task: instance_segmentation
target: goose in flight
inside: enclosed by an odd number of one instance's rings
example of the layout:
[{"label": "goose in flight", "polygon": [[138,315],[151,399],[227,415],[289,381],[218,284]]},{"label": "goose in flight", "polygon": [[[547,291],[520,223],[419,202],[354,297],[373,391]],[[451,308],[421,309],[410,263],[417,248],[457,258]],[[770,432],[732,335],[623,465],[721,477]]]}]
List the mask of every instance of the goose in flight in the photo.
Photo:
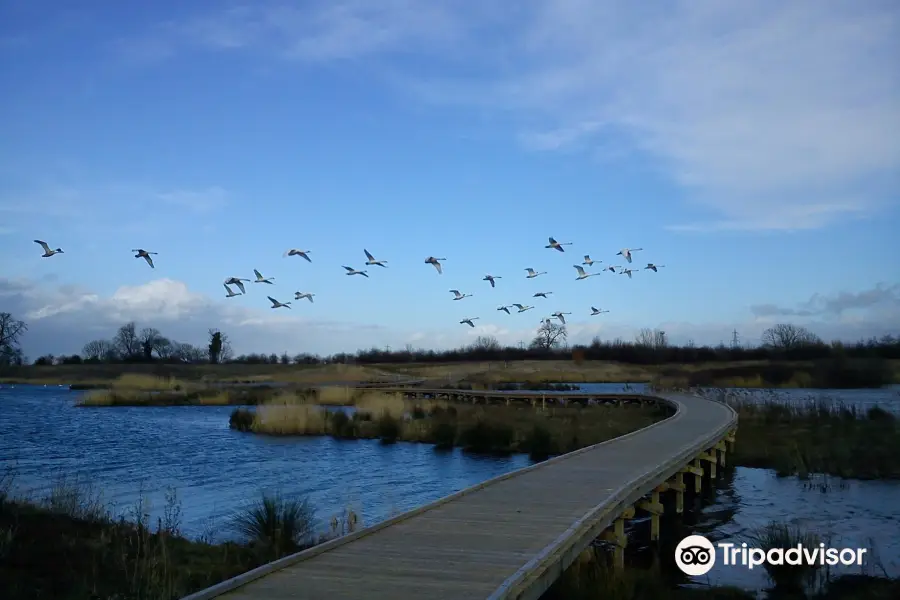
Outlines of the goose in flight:
[{"label": "goose in flight", "polygon": [[636,271],[629,268],[626,269],[624,269],[618,274],[626,274],[629,278],[630,280],[632,277],[632,273]]},{"label": "goose in flight", "polygon": [[563,245],[572,245],[571,241],[562,243],[556,241],[553,237],[549,237],[549,244],[545,248],[551,249],[555,249],[561,252],[564,252]]},{"label": "goose in flight", "polygon": [[136,252],[135,258],[144,258],[151,268],[155,268],[154,264],[150,255],[155,255],[159,253],[155,252],[149,252],[143,249],[132,249],[132,252]]},{"label": "goose in flight", "polygon": [[466,297],[470,297],[473,295],[471,294],[463,294],[459,292],[461,291],[454,289],[448,291],[456,296],[452,299],[455,300],[460,300]]},{"label": "goose in flight", "polygon": [[592,306],[591,309],[591,316],[609,312],[609,310],[600,310]]},{"label": "goose in flight", "polygon": [[528,268],[524,269],[528,272],[527,278],[534,278],[540,275],[548,273],[546,272],[535,272],[533,268]]},{"label": "goose in flight", "polygon": [[656,265],[652,263],[648,263],[644,270],[649,269],[655,272],[658,272],[658,268],[661,268],[666,266],[664,265]]},{"label": "goose in flight", "polygon": [[628,263],[632,263],[632,252],[639,251],[643,248],[636,248],[632,249],[624,248],[616,254],[624,257]]},{"label": "goose in flight", "polygon": [[50,257],[56,254],[65,252],[60,248],[54,250],[50,248],[46,242],[41,240],[34,240],[34,242],[42,246],[44,250],[42,257]]},{"label": "goose in flight", "polygon": [[254,269],[254,272],[256,276],[254,283],[262,283],[273,284],[274,277],[264,278],[258,270]]},{"label": "goose in flight", "polygon": [[245,287],[242,282],[247,281],[252,281],[249,279],[243,279],[235,277],[230,277],[224,281],[224,284],[229,285],[236,285],[240,289],[242,294],[246,293]]},{"label": "goose in flight", "polygon": [[508,309],[510,305],[504,305],[499,307],[495,310],[507,312],[505,313],[510,314],[509,310]]},{"label": "goose in flight", "polygon": [[616,269],[621,269],[622,267],[617,265],[615,266],[609,266],[605,267],[602,271],[610,271],[614,273],[616,273]]},{"label": "goose in flight", "polygon": [[291,309],[291,305],[290,307],[291,302],[287,302],[283,303],[278,301],[270,296],[267,296],[270,301],[271,301],[272,305],[271,309],[274,309],[282,307],[286,307],[290,309]]},{"label": "goose in flight", "polygon": [[589,255],[584,255],[584,260],[583,265],[592,266],[595,262],[599,263],[603,261],[596,261],[592,259]]},{"label": "goose in flight", "polygon": [[488,274],[482,279],[485,281],[489,281],[493,289],[494,286],[495,288],[495,279],[499,278],[503,278],[500,276],[495,276]]},{"label": "goose in flight", "polygon": [[227,292],[226,297],[229,297],[228,298],[237,296],[242,295],[241,293],[237,293],[232,290],[227,284],[223,284]]},{"label": "goose in flight", "polygon": [[300,300],[304,298],[308,299],[310,303],[314,303],[313,297],[316,295],[312,293],[302,293],[298,291],[299,292],[295,292],[295,300]]},{"label": "goose in flight", "polygon": [[284,257],[295,256],[300,256],[306,260],[311,263],[311,259],[308,255],[311,251],[307,250],[293,249],[289,249],[284,253]]},{"label": "goose in flight", "polygon": [[591,273],[589,274],[585,272],[583,267],[579,265],[572,265],[578,271],[578,276],[575,280],[580,280],[585,279],[588,277],[597,275],[600,273]]},{"label": "goose in flight", "polygon": [[469,326],[474,328],[475,325],[474,325],[473,321],[478,319],[480,317],[474,317],[472,318],[465,318],[459,322],[461,323],[459,324],[468,324]]},{"label": "goose in flight", "polygon": [[365,270],[359,271],[361,270],[355,270],[354,268],[346,266],[342,267],[347,271],[346,275],[358,275],[356,274],[362,275],[368,278],[368,274]]},{"label": "goose in flight", "polygon": [[533,295],[533,297],[542,297],[546,299],[548,295],[552,294],[554,292],[538,292]]},{"label": "goose in flight", "polygon": [[435,268],[439,274],[442,274],[442,266],[439,261],[447,259],[445,258],[436,258],[430,255],[424,262],[428,264],[432,264]]},{"label": "goose in flight", "polygon": [[510,306],[514,306],[518,308],[518,312],[520,313],[535,308],[532,306],[525,306],[521,304],[517,303],[514,303]]},{"label": "goose in flight", "polygon": [[559,319],[562,324],[566,324],[566,323],[564,315],[571,314],[571,312],[562,312],[558,311],[556,312],[551,314],[551,317],[555,317]]},{"label": "goose in flight", "polygon": [[382,267],[387,268],[386,264],[387,260],[376,260],[374,256],[366,249],[363,250],[367,258],[366,265],[373,266],[377,265]]}]

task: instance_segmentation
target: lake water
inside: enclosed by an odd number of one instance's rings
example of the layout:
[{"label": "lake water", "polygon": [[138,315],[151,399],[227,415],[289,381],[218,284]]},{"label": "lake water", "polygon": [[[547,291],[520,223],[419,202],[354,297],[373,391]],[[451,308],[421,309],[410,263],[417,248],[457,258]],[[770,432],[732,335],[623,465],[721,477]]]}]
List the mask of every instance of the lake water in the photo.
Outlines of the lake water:
[{"label": "lake water", "polygon": [[[530,464],[528,457],[476,457],[459,452],[435,452],[431,446],[401,443],[387,446],[368,440],[339,441],[328,438],[270,438],[234,432],[227,425],[232,407],[145,407],[75,408],[78,393],[61,386],[0,386],[0,458],[4,465],[14,464],[17,489],[40,494],[62,473],[91,482],[120,510],[133,506],[142,493],[151,503],[151,514],[161,515],[167,488],[175,487],[181,502],[184,532],[191,537],[205,533],[213,526],[226,533],[226,518],[264,489],[308,496],[323,524],[346,507],[352,507],[367,525],[492,477]],[[792,478],[778,479],[768,470],[737,468],[730,479],[721,481],[715,500],[698,515],[694,529],[716,539],[735,538],[778,518],[809,524],[811,529],[834,539],[836,545],[874,548],[889,574],[900,577],[900,530],[896,507],[900,506],[900,484],[878,482],[845,482],[824,493]],[[722,567],[709,573],[713,583],[729,583],[755,589],[765,585],[764,571]],[[851,403],[891,403],[894,390],[827,391],[829,397]],[[819,391],[805,390],[805,397],[822,395]],[[581,391],[600,391],[586,383]],[[617,391],[604,383],[603,391]]]}]

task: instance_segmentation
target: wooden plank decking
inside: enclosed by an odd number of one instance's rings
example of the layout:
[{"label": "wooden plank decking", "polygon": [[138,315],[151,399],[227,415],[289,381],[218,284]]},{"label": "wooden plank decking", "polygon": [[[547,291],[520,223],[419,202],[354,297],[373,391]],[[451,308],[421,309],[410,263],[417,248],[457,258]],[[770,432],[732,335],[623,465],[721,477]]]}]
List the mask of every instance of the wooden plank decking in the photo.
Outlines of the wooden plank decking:
[{"label": "wooden plank decking", "polygon": [[678,394],[658,394],[662,398],[677,405],[676,415],[642,430],[495,478],[394,518],[270,564],[187,597],[185,600],[204,600],[211,598],[276,600],[405,599],[454,600],[516,598],[520,600],[538,598],[570,563],[624,510],[690,462],[695,456],[711,447],[736,426],[736,413],[728,406],[694,396]]}]

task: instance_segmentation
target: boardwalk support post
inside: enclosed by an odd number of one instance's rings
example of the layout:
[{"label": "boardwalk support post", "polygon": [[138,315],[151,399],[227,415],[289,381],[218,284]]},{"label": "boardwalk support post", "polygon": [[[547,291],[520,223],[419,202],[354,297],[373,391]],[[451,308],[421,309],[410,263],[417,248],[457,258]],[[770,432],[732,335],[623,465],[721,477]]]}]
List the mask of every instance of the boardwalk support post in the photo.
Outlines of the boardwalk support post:
[{"label": "boardwalk support post", "polygon": [[683,468],[681,472],[695,475],[694,476],[694,489],[695,493],[700,493],[702,489],[702,483],[703,471],[699,460],[695,460],[693,465],[688,465]]},{"label": "boardwalk support post", "polygon": [[726,445],[724,441],[721,441],[716,444],[715,448],[719,453],[719,465],[724,469],[726,465]]},{"label": "boardwalk support post", "polygon": [[627,537],[624,529],[625,521],[634,517],[635,511],[633,507],[629,507],[615,520],[612,530],[606,529],[600,538],[614,545],[614,569],[619,570],[624,569],[624,551],[627,546]]},{"label": "boardwalk support post", "polygon": [[652,491],[650,501],[642,501],[638,503],[638,507],[650,513],[651,515],[651,530],[650,535],[651,541],[658,541],[660,536],[660,517],[664,512],[664,508],[660,501],[659,496],[660,492],[669,489],[665,482]]},{"label": "boardwalk support post", "polygon": [[683,481],[683,472],[679,472],[674,475],[674,481],[667,482],[668,488],[676,492],[676,514],[682,514],[684,510],[684,499],[685,485]]},{"label": "boardwalk support post", "polygon": [[724,438],[728,445],[728,449],[730,452],[734,452],[734,445],[736,441],[736,430],[731,430]]},{"label": "boardwalk support post", "polygon": [[709,463],[709,474],[711,479],[715,479],[717,474],[716,467],[718,460],[715,449],[712,449],[708,451],[703,453],[698,458]]}]

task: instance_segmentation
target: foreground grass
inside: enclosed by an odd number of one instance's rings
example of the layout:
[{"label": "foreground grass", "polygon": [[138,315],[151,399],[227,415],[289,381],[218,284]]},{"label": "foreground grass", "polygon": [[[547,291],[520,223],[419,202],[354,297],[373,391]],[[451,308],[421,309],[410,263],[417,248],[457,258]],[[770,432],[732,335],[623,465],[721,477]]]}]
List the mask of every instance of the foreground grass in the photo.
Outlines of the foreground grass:
[{"label": "foreground grass", "polygon": [[729,458],[735,465],[774,469],[780,475],[797,475],[804,478],[817,473],[857,479],[900,479],[900,419],[880,407],[873,407],[865,411],[837,402],[814,400],[791,404],[775,395],[769,400],[751,402],[745,399],[729,397],[723,390],[707,392],[727,401],[738,411],[739,423],[735,451]]},{"label": "foreground grass", "polygon": [[333,519],[331,532],[321,535],[313,530],[314,511],[304,500],[266,494],[234,515],[229,526],[245,540],[241,543],[186,539],[180,532],[180,508],[173,490],[169,495],[164,515],[152,529],[143,501],[122,517],[113,516],[88,487],[61,480],[46,497],[38,499],[12,499],[0,489],[0,576],[5,600],[48,598],[70,599],[119,598],[139,598],[147,600],[170,600],[179,598],[336,535],[351,531],[357,522],[352,513],[349,519]]},{"label": "foreground grass", "polygon": [[[449,404],[441,402],[404,401],[399,395],[369,390],[345,390],[326,387],[315,399],[283,394],[253,410],[237,409],[229,421],[233,429],[271,435],[328,435],[343,439],[381,439],[385,444],[400,441],[431,443],[442,449],[460,447],[471,452],[501,454],[523,452],[538,460],[611,439],[647,426],[668,416],[671,412],[667,407],[639,405],[575,407],[537,407]],[[353,407],[353,412],[325,410],[315,404],[327,404]]]}]

